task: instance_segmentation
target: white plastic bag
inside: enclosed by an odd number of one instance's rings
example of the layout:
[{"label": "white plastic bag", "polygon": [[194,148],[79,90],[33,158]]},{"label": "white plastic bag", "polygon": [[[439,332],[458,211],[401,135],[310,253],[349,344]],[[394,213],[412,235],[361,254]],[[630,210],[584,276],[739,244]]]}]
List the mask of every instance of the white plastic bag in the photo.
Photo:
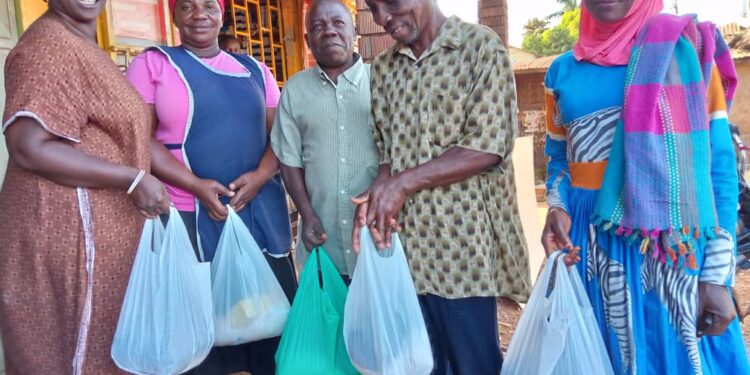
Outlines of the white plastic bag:
[{"label": "white plastic bag", "polygon": [[572,267],[569,271],[563,261],[564,254],[558,251],[551,255],[541,275],[537,281],[512,338],[503,365],[501,375],[549,375],[590,374],[605,375],[614,374],[595,316],[576,269]]},{"label": "white plastic bag", "polygon": [[211,268],[211,278],[217,346],[235,345],[264,339],[281,335],[291,306],[261,250],[240,218],[228,205],[228,217],[221,234],[215,256]]},{"label": "white plastic bag", "polygon": [[346,347],[353,364],[364,375],[416,375],[429,374],[433,367],[433,358],[429,339],[414,285],[402,246],[397,235],[393,234],[392,247],[379,254],[367,228],[363,227],[360,235],[362,246],[349,290],[345,306],[343,331]]},{"label": "white plastic bag", "polygon": [[166,233],[160,219],[148,219],[144,226],[117,327],[111,351],[112,357],[117,366],[126,371],[137,374],[162,375],[180,374],[200,364],[206,357],[213,346],[214,330],[211,302],[210,269],[208,263],[198,263],[183,222],[175,208],[171,208]]}]

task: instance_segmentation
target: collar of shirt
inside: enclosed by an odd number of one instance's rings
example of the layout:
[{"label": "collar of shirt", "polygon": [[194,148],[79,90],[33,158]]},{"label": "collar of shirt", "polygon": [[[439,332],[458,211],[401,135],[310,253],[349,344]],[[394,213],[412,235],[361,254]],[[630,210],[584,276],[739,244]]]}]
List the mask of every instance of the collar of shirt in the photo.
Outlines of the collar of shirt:
[{"label": "collar of shirt", "polygon": [[401,43],[397,44],[392,51],[396,53],[404,55],[415,61],[422,60],[437,52],[441,48],[445,48],[454,49],[460,47],[463,43],[464,36],[462,35],[460,25],[462,21],[456,16],[450,16],[441,27],[436,38],[427,50],[417,59],[410,47]]},{"label": "collar of shirt", "polygon": [[[339,77],[343,77],[353,85],[358,86],[362,75],[364,71],[364,64],[360,55],[354,52],[355,63]],[[336,86],[336,83],[334,83],[320,66],[316,64],[315,66],[317,70],[320,80],[326,81],[330,83],[334,86]]]}]

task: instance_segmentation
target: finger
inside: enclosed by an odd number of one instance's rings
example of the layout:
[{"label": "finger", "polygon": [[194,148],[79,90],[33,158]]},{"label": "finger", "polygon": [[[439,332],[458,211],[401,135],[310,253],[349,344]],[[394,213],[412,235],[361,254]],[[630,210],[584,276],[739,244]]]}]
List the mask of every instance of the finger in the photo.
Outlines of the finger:
[{"label": "finger", "polygon": [[557,242],[553,233],[548,229],[550,228],[545,228],[541,240],[545,253],[548,257],[556,248]]},{"label": "finger", "polygon": [[364,226],[368,224],[367,219],[367,215],[369,208],[369,201],[365,201],[358,206],[355,212],[355,219],[354,217],[355,224],[360,226],[360,227]]},{"label": "finger", "polygon": [[229,189],[232,190],[236,190],[242,188],[246,183],[244,178],[240,177],[239,177],[233,181],[229,184]]},{"label": "finger", "polygon": [[236,205],[234,205],[232,206],[235,211],[235,212],[239,212],[243,210],[246,206],[247,204],[248,203],[244,201],[242,202],[241,202]]},{"label": "finger", "polygon": [[360,250],[360,233],[362,227],[364,227],[358,223],[360,222],[355,220],[354,227],[353,225],[352,240],[352,247],[356,254],[359,254]]},{"label": "finger", "polygon": [[551,228],[554,234],[556,240],[561,244],[563,249],[564,248],[569,250],[573,250],[573,246],[568,234],[567,231],[562,228],[560,224],[556,223],[551,225]]},{"label": "finger", "polygon": [[384,235],[385,247],[387,248],[391,248],[392,246],[392,227],[390,224],[388,227],[387,225]]},{"label": "finger", "polygon": [[315,242],[311,233],[306,232],[304,235],[304,241],[303,241],[305,246],[308,251],[311,251],[315,245]]},{"label": "finger", "polygon": [[213,198],[211,204],[212,202],[212,210],[220,217],[225,217],[228,215],[228,211],[225,205],[224,205],[220,202],[218,198]]},{"label": "finger", "polygon": [[360,250],[360,234],[361,228],[367,225],[366,216],[369,206],[369,202],[364,202],[359,205],[355,211],[354,223],[352,231],[352,247],[355,253],[359,254]]},{"label": "finger", "polygon": [[382,250],[384,248],[383,245],[383,235],[378,231],[376,227],[371,227],[369,228],[372,239],[378,249]]},{"label": "finger", "polygon": [[570,266],[574,265],[580,261],[580,257],[579,255],[580,251],[580,247],[574,247],[572,251],[565,255],[564,260],[564,264],[565,262],[566,266]]},{"label": "finger", "polygon": [[139,209],[139,213],[146,218],[150,219],[154,217],[143,209]]},{"label": "finger", "polygon": [[233,197],[236,193],[235,192],[235,186],[234,188],[232,183],[229,188],[225,187],[223,184],[216,182],[213,187],[213,191],[218,195],[229,197]]},{"label": "finger", "polygon": [[381,233],[382,243],[384,246],[386,238],[385,240],[386,225],[389,221],[387,216],[382,207],[382,205],[378,205],[375,220],[377,230]]},{"label": "finger", "polygon": [[369,192],[366,192],[350,199],[351,203],[355,204],[356,205],[361,205],[369,201]]},{"label": "finger", "polygon": [[398,222],[395,218],[394,219],[393,218],[390,226],[392,231],[393,232],[400,232],[402,229],[401,225]]},{"label": "finger", "polygon": [[367,209],[366,222],[368,225],[373,223],[377,221],[377,216],[380,210],[382,203],[381,197],[377,193],[371,192],[367,203],[368,205]]},{"label": "finger", "polygon": [[721,335],[729,324],[725,319],[721,319],[718,315],[712,313],[706,312],[701,318],[699,326],[699,334],[714,336]]}]

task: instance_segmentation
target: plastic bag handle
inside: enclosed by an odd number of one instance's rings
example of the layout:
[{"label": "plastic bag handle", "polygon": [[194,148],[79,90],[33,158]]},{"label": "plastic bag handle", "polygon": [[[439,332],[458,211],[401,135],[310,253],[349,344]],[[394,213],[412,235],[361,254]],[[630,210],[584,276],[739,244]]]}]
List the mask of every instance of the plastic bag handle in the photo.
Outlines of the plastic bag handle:
[{"label": "plastic bag handle", "polygon": [[[236,211],[229,204],[225,204],[228,212],[227,214],[227,218],[225,221],[224,226],[231,225],[236,225],[235,220],[241,220],[237,215]],[[238,244],[240,242],[239,237],[237,230],[233,228],[232,232],[234,235],[233,237]],[[238,245],[238,249],[240,253],[244,253],[246,250],[242,247]]]},{"label": "plastic bag handle", "polygon": [[[553,255],[553,259],[551,259],[552,265],[551,263],[552,268],[550,273],[550,277],[548,281],[547,288],[545,294],[545,298],[549,298],[553,291],[556,285],[559,261],[563,253],[559,252],[554,254]],[[550,266],[549,262],[547,266]]]},{"label": "plastic bag handle", "polygon": [[[157,244],[157,234],[161,232],[162,234],[165,230],[165,227],[162,222],[160,217],[156,216],[158,217],[147,219],[144,225],[144,231],[146,226],[148,226],[150,231],[150,244],[149,248],[152,253],[156,254],[160,254],[162,245],[164,240],[163,235],[160,241]],[[171,218],[173,208],[176,211],[173,206],[170,206],[170,216]],[[157,228],[161,229],[161,231],[157,231]]]},{"label": "plastic bag handle", "polygon": [[[370,246],[364,246],[359,256],[366,256],[370,258],[375,262],[383,263],[400,262],[402,258],[406,262],[406,256],[397,233],[391,233],[392,240],[392,244],[390,248],[380,251],[375,247],[368,227],[362,227],[360,234],[360,238],[366,237],[369,241],[373,243],[372,249],[367,248]],[[380,254],[385,252],[390,252],[391,254],[387,256],[383,256]],[[401,246],[396,246],[397,241]]]},{"label": "plastic bag handle", "polygon": [[316,246],[310,251],[315,254],[317,266],[318,281],[320,289],[324,289],[324,281],[320,257],[320,250],[323,249],[322,246]]},{"label": "plastic bag handle", "polygon": [[323,276],[320,257],[320,247],[316,247],[314,251],[315,251],[316,258],[317,262],[317,268],[318,280],[320,289],[324,289]]}]

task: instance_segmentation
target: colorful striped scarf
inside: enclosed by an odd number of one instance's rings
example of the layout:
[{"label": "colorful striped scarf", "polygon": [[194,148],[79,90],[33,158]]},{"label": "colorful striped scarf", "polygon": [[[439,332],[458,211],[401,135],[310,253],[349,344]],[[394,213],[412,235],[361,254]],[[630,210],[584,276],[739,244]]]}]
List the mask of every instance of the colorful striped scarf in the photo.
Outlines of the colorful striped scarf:
[{"label": "colorful striped scarf", "polygon": [[726,44],[712,23],[698,23],[692,15],[682,16],[659,14],[651,19],[640,32],[632,51],[626,75],[623,115],[618,124],[602,186],[592,220],[600,228],[625,237],[632,242],[640,242],[641,252],[676,267],[697,268],[695,253],[697,238],[713,238],[718,227],[711,175],[710,121],[708,112],[707,91],[712,70],[716,65],[721,75],[728,107],[736,87],[736,72]]}]

